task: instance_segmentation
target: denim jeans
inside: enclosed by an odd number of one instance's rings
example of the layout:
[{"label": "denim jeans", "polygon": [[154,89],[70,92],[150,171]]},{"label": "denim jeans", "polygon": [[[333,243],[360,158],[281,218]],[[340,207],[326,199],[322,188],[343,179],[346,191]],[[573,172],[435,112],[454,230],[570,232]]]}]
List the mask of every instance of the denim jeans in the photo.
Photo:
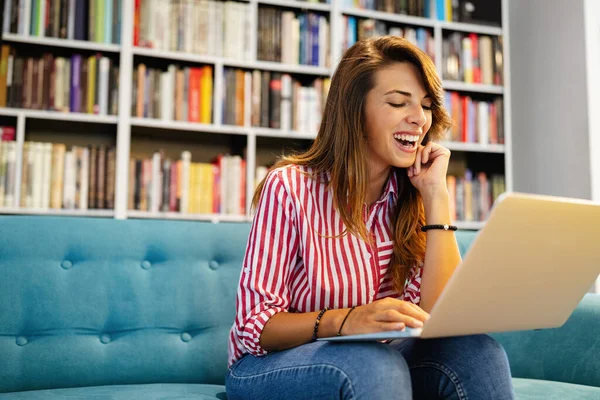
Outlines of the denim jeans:
[{"label": "denim jeans", "polygon": [[389,343],[369,342],[358,343],[354,342],[336,343],[318,341],[283,351],[270,353],[261,357],[246,355],[233,364],[227,373],[226,384],[228,400],[243,399],[427,399],[488,399],[501,400],[514,398],[508,359],[502,347],[487,334],[439,339],[418,339],[396,340]]}]

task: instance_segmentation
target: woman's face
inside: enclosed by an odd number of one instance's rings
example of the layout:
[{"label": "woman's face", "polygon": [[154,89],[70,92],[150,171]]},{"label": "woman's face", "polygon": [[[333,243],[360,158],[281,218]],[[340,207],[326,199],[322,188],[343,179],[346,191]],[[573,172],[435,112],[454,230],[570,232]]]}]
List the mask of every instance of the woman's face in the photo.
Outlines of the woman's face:
[{"label": "woman's face", "polygon": [[385,171],[391,166],[402,168],[408,168],[414,163],[418,146],[431,126],[432,120],[432,114],[431,109],[432,99],[425,91],[418,69],[411,63],[405,62],[390,65],[377,71],[375,75],[375,86],[367,95],[365,108],[366,124],[366,131],[368,142],[368,154],[371,173],[377,174]]}]

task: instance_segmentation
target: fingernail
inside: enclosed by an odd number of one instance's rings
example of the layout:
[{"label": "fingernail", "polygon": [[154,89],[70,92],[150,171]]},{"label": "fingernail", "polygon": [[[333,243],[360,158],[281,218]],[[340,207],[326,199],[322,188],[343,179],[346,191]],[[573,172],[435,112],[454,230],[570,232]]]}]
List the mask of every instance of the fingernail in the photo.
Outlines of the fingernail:
[{"label": "fingernail", "polygon": [[423,324],[423,322],[422,322],[418,320],[417,320],[415,324],[417,327],[421,327],[425,326]]}]

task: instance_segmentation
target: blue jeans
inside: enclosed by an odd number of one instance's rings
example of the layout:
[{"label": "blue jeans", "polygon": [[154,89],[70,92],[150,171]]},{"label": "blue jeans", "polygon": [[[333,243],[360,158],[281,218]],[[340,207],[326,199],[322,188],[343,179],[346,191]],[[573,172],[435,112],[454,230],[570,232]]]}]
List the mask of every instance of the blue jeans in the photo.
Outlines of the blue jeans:
[{"label": "blue jeans", "polygon": [[386,344],[377,342],[359,343],[348,342],[344,343],[316,342],[260,357],[246,355],[233,364],[227,373],[226,384],[228,400],[243,399],[465,399],[488,399],[501,400],[514,398],[508,359],[502,347],[487,334],[439,339],[418,339],[396,340]]}]

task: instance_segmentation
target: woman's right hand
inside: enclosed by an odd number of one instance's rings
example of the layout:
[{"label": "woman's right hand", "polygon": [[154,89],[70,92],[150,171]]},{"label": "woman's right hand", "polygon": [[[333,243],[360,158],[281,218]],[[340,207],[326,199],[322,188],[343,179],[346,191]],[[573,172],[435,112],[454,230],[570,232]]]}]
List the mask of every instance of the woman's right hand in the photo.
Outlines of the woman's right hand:
[{"label": "woman's right hand", "polygon": [[357,307],[348,317],[342,328],[341,335],[349,335],[378,332],[383,331],[402,330],[406,327],[417,328],[423,327],[423,323],[429,318],[429,314],[416,305],[412,303],[392,298],[384,298],[362,306]]}]

